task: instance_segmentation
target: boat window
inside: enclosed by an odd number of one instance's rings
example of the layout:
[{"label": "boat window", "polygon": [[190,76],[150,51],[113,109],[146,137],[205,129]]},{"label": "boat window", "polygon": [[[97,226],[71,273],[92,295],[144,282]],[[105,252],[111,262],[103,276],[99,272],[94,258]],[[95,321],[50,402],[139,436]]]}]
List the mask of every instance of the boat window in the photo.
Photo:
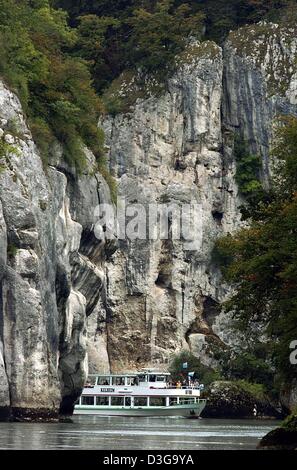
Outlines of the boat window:
[{"label": "boat window", "polygon": [[97,384],[100,385],[110,385],[110,381],[109,377],[98,377],[98,381]]},{"label": "boat window", "polygon": [[109,397],[101,396],[97,396],[96,399],[96,405],[101,406],[108,406],[109,404]]},{"label": "boat window", "polygon": [[82,405],[84,405],[93,406],[94,404],[94,396],[82,396]]},{"label": "boat window", "polygon": [[166,377],[164,376],[157,376],[157,382],[166,382]]},{"label": "boat window", "polygon": [[124,397],[111,397],[111,406],[124,406]]},{"label": "boat window", "polygon": [[147,398],[145,397],[134,397],[134,406],[147,406]]},{"label": "boat window", "polygon": [[185,397],[187,398],[180,398],[180,404],[194,404],[195,402],[195,398]]},{"label": "boat window", "polygon": [[146,378],[148,376],[144,375],[139,375],[139,382],[146,382],[147,381]]},{"label": "boat window", "polygon": [[170,397],[169,401],[169,405],[171,406],[175,406],[179,403],[177,403],[177,398]]},{"label": "boat window", "polygon": [[113,377],[112,380],[112,385],[120,386],[125,385],[125,378],[123,377]]},{"label": "boat window", "polygon": [[133,386],[137,385],[137,380],[139,380],[135,377],[127,377],[126,380],[126,385],[129,386]]},{"label": "boat window", "polygon": [[149,382],[156,382],[156,375],[150,375],[149,378]]},{"label": "boat window", "polygon": [[166,406],[166,397],[150,397],[150,406]]},{"label": "boat window", "polygon": [[125,406],[129,406],[130,408],[131,404],[131,397],[125,397]]}]

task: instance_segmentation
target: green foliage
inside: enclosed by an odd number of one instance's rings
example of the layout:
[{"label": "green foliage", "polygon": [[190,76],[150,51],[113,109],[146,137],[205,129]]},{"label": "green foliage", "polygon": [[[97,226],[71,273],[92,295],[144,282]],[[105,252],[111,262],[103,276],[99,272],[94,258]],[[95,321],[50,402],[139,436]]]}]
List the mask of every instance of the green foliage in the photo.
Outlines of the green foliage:
[{"label": "green foliage", "polygon": [[[77,27],[77,39],[73,48],[73,55],[86,61],[90,69],[94,86],[98,94],[103,96],[106,111],[113,116],[121,112],[128,112],[138,97],[142,97],[145,91],[145,79],[148,75],[156,77],[158,81],[164,83],[174,69],[176,56],[182,54],[189,42],[190,37],[215,40],[220,43],[226,37],[230,30],[235,30],[240,26],[266,18],[279,19],[294,6],[296,0],[270,0],[266,2],[257,0],[169,0],[57,0],[53,4],[68,11],[71,25]],[[114,91],[122,80],[122,75],[128,74],[141,75],[138,85],[123,95]],[[249,196],[261,189],[256,177],[253,181],[242,182]],[[250,156],[250,167],[257,165],[257,158]]]},{"label": "green foliage", "polygon": [[297,185],[296,175],[297,147],[297,118],[291,117],[285,119],[285,125],[280,126],[277,133],[277,139],[274,151],[274,156],[280,163],[276,180],[272,185],[275,189],[271,202],[262,209],[261,216],[251,221],[250,227],[241,230],[232,237],[228,237],[219,241],[216,248],[218,261],[222,261],[224,277],[236,287],[236,292],[225,305],[226,310],[232,312],[237,322],[237,328],[246,333],[247,339],[257,332],[259,342],[262,334],[266,335],[271,348],[271,353],[269,358],[276,370],[276,375],[286,379],[295,375],[294,367],[289,363],[289,346],[291,341],[297,338]]},{"label": "green foliage", "polygon": [[13,153],[18,156],[18,149],[12,145],[7,143],[5,140],[4,135],[0,138],[0,174],[6,170],[7,166],[8,158],[11,153]]},{"label": "green foliage", "polygon": [[23,135],[20,129],[20,125],[18,119],[16,118],[10,118],[5,126],[5,131],[13,136],[17,138],[22,138],[23,136]]},{"label": "green foliage", "polygon": [[50,152],[55,140],[52,132],[50,128],[48,123],[43,119],[39,117],[34,117],[29,120],[30,127],[33,137],[34,141],[38,143],[38,145],[43,163],[46,166],[49,162]]},{"label": "green foliage", "polygon": [[[121,79],[123,73],[142,74],[141,82],[148,74],[154,76],[164,83],[166,78],[174,69],[175,57],[184,51],[190,37],[214,40],[220,42],[225,38],[231,29],[235,30],[240,26],[274,15],[281,18],[280,12],[284,14],[295,1],[283,0],[270,0],[266,2],[258,0],[199,0],[142,0],[57,0],[52,3],[68,11],[71,25],[76,27],[76,38],[72,50],[75,57],[84,59],[88,63],[95,89],[99,95],[103,94],[107,112],[114,116],[118,113],[129,111],[131,104],[127,92],[124,97],[112,91]],[[246,184],[245,190],[254,193],[260,189],[255,179]],[[256,166],[256,157],[251,157],[250,166]],[[142,94],[139,85],[136,95]],[[133,88],[130,92],[131,97],[135,96]]]},{"label": "green foliage", "polygon": [[6,156],[10,153],[16,152],[16,148],[10,144],[8,144],[5,140],[3,135],[0,139],[0,159],[4,158],[2,157],[8,157]]},{"label": "green foliage", "polygon": [[297,151],[296,147],[297,139],[297,122],[296,117],[290,116],[280,116],[278,126],[276,133],[274,146],[272,154],[276,160],[276,167],[275,171],[279,173],[282,177],[275,182],[275,190],[277,193],[277,197],[279,200],[286,199],[290,199],[292,193],[296,192],[297,186]]},{"label": "green foliage", "polygon": [[17,253],[18,249],[14,244],[8,244],[7,249],[7,256],[10,257],[15,257]]},{"label": "green foliage", "polygon": [[[282,15],[291,4],[296,7],[296,1],[282,0],[198,0],[189,0],[183,3],[190,4],[192,11],[203,11],[206,16],[205,27],[206,25],[206,37],[214,40],[219,43],[223,41],[228,34],[230,30],[234,30],[247,23],[251,23],[266,19],[278,22],[281,19]],[[176,0],[175,4],[180,4],[184,0]]]},{"label": "green foliage", "polygon": [[63,146],[65,157],[71,164],[75,164],[78,170],[82,170],[84,163],[83,145],[89,145],[98,158],[102,153],[102,141],[99,136],[96,124],[101,105],[100,101],[92,87],[91,76],[86,63],[82,58],[73,56],[72,51],[77,41],[77,31],[67,26],[67,17],[65,12],[51,8],[48,0],[18,2],[14,0],[0,0],[0,35],[2,46],[0,54],[0,71],[10,86],[17,91],[33,125],[33,134],[42,151],[47,153],[43,158],[47,161],[49,149],[53,139],[58,139]]},{"label": "green foliage", "polygon": [[288,430],[297,431],[297,409],[295,409],[292,413],[292,414],[287,417],[282,423],[281,427],[284,428]]},{"label": "green foliage", "polygon": [[[183,351],[178,354],[174,355],[169,366],[169,371],[171,374],[172,378],[174,381],[187,379],[187,372],[195,372],[195,376],[199,381],[205,385],[209,385],[213,382],[221,379],[220,373],[209,368],[203,365],[199,359],[188,351]],[[189,363],[188,364],[188,368],[186,370],[182,367],[185,362]]]},{"label": "green foliage", "polygon": [[127,70],[121,74],[121,76],[114,80],[110,86],[102,96],[102,100],[104,104],[106,112],[114,117],[119,113],[128,113],[133,107],[138,99],[145,99],[151,96],[159,96],[164,90],[164,81],[160,78],[158,79],[154,76],[144,76],[140,73],[133,72],[132,70]]},{"label": "green foliage", "polygon": [[[182,51],[187,43],[189,36],[201,37],[204,14],[194,10],[186,3],[176,6],[174,0],[144,1],[134,0],[127,2],[71,2],[66,0],[55,3],[67,9],[72,16],[73,24],[77,24],[78,41],[74,49],[76,55],[85,59],[91,68],[94,85],[99,94],[108,88],[111,82],[120,77],[123,72],[128,70],[159,75],[163,80],[173,67],[175,55]],[[115,109],[119,107],[119,98],[110,103],[110,107]]]},{"label": "green foliage", "polygon": [[202,14],[191,14],[191,10],[189,6],[184,4],[172,11],[174,0],[160,0],[156,5],[154,11],[149,11],[143,8],[136,9],[133,13],[132,17],[126,21],[131,29],[130,39],[127,43],[127,51],[131,65],[136,64],[145,71],[151,73],[156,73],[156,71],[164,75],[167,69],[174,64],[174,57],[185,48],[187,42],[187,38],[192,35],[197,37],[201,36]]},{"label": "green foliage", "polygon": [[266,398],[266,391],[262,383],[252,383],[248,381],[244,380],[238,380],[236,383],[244,390],[252,395],[257,399],[261,401],[262,400]]},{"label": "green foliage", "polygon": [[117,202],[117,184],[115,179],[111,174],[108,168],[106,159],[105,158],[101,158],[97,163],[97,167],[96,168],[99,172],[104,178],[108,185],[110,190],[111,199],[114,204],[118,203]]},{"label": "green foliage", "polygon": [[[279,21],[283,13],[288,9],[293,11],[296,6],[296,0],[198,0],[173,0],[173,8],[176,9],[182,5],[186,5],[189,9],[192,15],[202,12],[205,16],[206,37],[220,42],[230,31],[248,22],[255,22],[265,18],[275,21]],[[80,15],[85,14],[94,14],[101,17],[106,16],[114,16],[122,21],[133,14],[133,10],[141,8],[153,13],[157,3],[157,0],[66,0],[56,0],[56,4],[69,11],[73,20]]]},{"label": "green foliage", "polygon": [[266,357],[259,357],[257,350],[250,352],[243,349],[237,352],[237,354],[232,357],[222,365],[222,372],[225,377],[235,380],[244,380],[248,383],[260,383],[265,390],[271,392],[274,384],[274,372],[268,360],[269,358],[269,351]]},{"label": "green foliage", "polygon": [[245,204],[241,209],[244,217],[249,217],[252,209],[254,212],[260,202],[263,202],[265,194],[261,180],[261,161],[260,156],[252,155],[248,152],[246,142],[238,136],[236,136],[234,146],[234,154],[236,162],[236,172],[235,179],[239,189],[239,193],[244,197]]},{"label": "green foliage", "polygon": [[[126,66],[123,62],[123,53],[119,53],[123,47],[122,42],[118,42],[122,26],[118,19],[111,17],[101,17],[94,15],[79,16],[78,33],[77,54],[88,62],[91,70],[95,89],[100,93],[104,88],[108,87],[113,78]],[[112,43],[110,38],[113,38]]]}]

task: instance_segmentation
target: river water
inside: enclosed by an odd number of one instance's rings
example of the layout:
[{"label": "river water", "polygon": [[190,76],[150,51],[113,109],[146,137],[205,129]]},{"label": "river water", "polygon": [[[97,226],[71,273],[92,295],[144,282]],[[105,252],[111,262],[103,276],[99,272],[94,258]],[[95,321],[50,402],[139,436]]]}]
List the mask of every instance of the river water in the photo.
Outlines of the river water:
[{"label": "river water", "polygon": [[153,418],[74,416],[73,423],[0,423],[0,449],[15,449],[34,450],[47,449],[52,450],[67,449],[72,450],[76,449],[109,450],[225,450],[255,449],[261,437],[271,430],[277,427],[279,423],[275,421],[253,420],[226,420],[204,419],[190,420],[183,418]]}]

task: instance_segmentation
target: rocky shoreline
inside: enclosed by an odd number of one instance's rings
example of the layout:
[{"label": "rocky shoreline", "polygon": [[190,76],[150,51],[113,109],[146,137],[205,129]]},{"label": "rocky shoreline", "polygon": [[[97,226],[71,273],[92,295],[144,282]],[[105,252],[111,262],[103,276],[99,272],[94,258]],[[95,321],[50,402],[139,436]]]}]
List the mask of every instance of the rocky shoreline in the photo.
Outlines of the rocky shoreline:
[{"label": "rocky shoreline", "polygon": [[297,414],[292,414],[285,420],[281,426],[264,436],[260,442],[258,449],[265,450],[297,450]]},{"label": "rocky shoreline", "polygon": [[44,408],[40,409],[30,408],[11,408],[5,407],[7,408],[0,408],[0,422],[21,422],[19,423],[32,422],[44,423],[55,422],[59,422],[60,418],[59,414],[54,410]]},{"label": "rocky shoreline", "polygon": [[244,389],[240,384],[226,381],[220,381],[212,383],[207,399],[207,404],[201,416],[204,418],[247,419],[253,418],[258,419],[280,419],[283,417],[280,410],[274,405],[270,401],[266,396],[259,397]]}]

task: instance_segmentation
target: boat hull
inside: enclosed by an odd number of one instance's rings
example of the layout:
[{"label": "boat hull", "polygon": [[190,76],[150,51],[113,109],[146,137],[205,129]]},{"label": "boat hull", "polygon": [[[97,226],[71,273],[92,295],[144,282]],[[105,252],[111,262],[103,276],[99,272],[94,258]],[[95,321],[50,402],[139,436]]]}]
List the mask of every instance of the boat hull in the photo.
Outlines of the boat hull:
[{"label": "boat hull", "polygon": [[132,408],[124,407],[90,406],[82,406],[76,405],[74,411],[74,415],[89,415],[112,416],[129,416],[152,417],[162,417],[160,416],[169,417],[185,417],[192,418],[199,417],[207,402],[201,399],[199,403],[188,405],[182,405],[163,407],[130,407]]}]

